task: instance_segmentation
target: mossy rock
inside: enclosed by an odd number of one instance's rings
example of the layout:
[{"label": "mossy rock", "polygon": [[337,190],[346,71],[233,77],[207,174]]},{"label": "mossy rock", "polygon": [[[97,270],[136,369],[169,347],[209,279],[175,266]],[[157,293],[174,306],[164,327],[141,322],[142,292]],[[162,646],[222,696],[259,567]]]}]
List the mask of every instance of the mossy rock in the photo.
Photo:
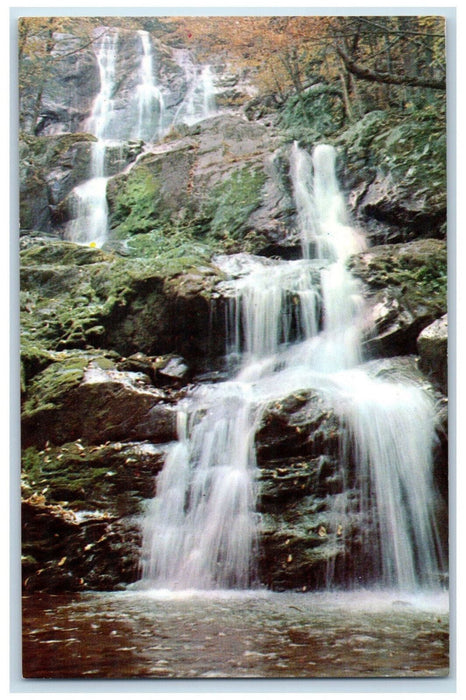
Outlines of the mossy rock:
[{"label": "mossy rock", "polygon": [[136,515],[142,512],[144,501],[154,495],[154,478],[163,466],[165,450],[146,442],[110,443],[90,447],[78,440],[58,446],[47,446],[43,449],[28,447],[22,454],[23,488],[24,494],[42,493],[45,497],[47,503],[54,505],[64,505],[74,511],[103,511],[119,517]]},{"label": "mossy rock", "polygon": [[352,273],[363,281],[368,302],[372,310],[376,332],[366,340],[367,351],[376,356],[391,356],[401,354],[416,354],[416,338],[424,328],[447,312],[447,249],[444,241],[429,239],[422,239],[404,244],[377,246],[364,253],[353,257],[349,262]]},{"label": "mossy rock", "polygon": [[55,265],[74,265],[79,266],[88,265],[111,260],[111,256],[99,249],[88,246],[83,246],[67,241],[58,241],[50,240],[46,242],[42,241],[36,245],[32,242],[27,248],[20,253],[20,260],[21,264],[26,266]]},{"label": "mossy rock", "polygon": [[445,233],[446,207],[446,123],[444,106],[427,106],[422,109],[402,112],[380,111],[371,112],[338,136],[334,143],[343,151],[345,163],[343,177],[346,187],[360,190],[357,199],[357,212],[365,219],[371,219],[409,229],[404,239],[412,238],[410,231],[417,237],[443,237]]},{"label": "mossy rock", "polygon": [[188,190],[190,170],[194,162],[195,154],[191,144],[182,143],[162,154],[146,154],[129,171],[110,179],[107,188],[110,225],[113,237],[122,238],[137,234],[145,233],[168,224],[172,218],[177,216],[180,209],[186,206],[186,202],[189,197]]},{"label": "mossy rock", "polygon": [[[49,250],[48,243],[26,249],[22,258],[28,263],[21,268],[21,327],[24,358],[28,363],[26,377],[32,376],[35,365],[44,366],[46,358],[34,357],[36,348],[38,353],[76,348],[99,347],[125,354],[141,351],[151,354],[163,354],[177,352],[183,355],[196,353],[199,341],[205,351],[207,342],[211,297],[216,283],[223,275],[208,263],[206,248],[199,244],[174,247],[149,258],[125,257],[88,248],[71,243],[56,241]],[[69,264],[42,264],[42,260],[67,260]],[[197,282],[187,285],[188,278]]]},{"label": "mossy rock", "polygon": [[48,442],[58,445],[81,438],[91,444],[102,442],[127,439],[140,440],[151,439],[155,442],[165,442],[176,436],[175,416],[164,392],[151,386],[149,378],[143,375],[114,370],[109,358],[97,358],[86,353],[74,353],[71,357],[52,363],[32,379],[27,389],[22,408],[22,442],[24,446],[43,446]]}]

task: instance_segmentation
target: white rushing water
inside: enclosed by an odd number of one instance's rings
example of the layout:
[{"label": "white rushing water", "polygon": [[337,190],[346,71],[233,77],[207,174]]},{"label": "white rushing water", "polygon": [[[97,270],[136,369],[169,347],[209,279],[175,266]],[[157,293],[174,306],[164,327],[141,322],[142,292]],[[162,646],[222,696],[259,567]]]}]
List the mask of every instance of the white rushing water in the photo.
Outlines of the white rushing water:
[{"label": "white rushing water", "polygon": [[189,52],[184,50],[179,50],[176,55],[178,63],[184,71],[187,88],[186,95],[177,111],[174,119],[174,123],[184,123],[190,126],[210,117],[216,113],[216,91],[214,74],[210,65],[199,66],[194,63]]},{"label": "white rushing water", "polygon": [[138,34],[140,38],[142,51],[141,56],[139,82],[136,89],[137,116],[135,128],[132,137],[150,142],[157,142],[163,133],[165,107],[163,93],[160,87],[155,83],[153,70],[154,56],[150,36],[147,31],[140,30]]},{"label": "white rushing water", "polygon": [[[362,518],[374,519],[373,537],[363,543],[368,559],[377,561],[380,584],[406,589],[436,584],[439,567],[434,516],[431,452],[435,433],[435,416],[432,401],[421,387],[372,378],[361,363],[361,340],[369,322],[359,286],[344,265],[349,255],[364,249],[364,237],[350,225],[335,173],[335,150],[329,146],[317,146],[311,156],[295,145],[291,155],[291,172],[302,241],[303,261],[273,261],[249,255],[221,256],[214,261],[231,279],[222,285],[225,296],[230,298],[228,321],[230,354],[234,356],[237,373],[230,382],[198,388],[179,408],[179,441],[174,445],[156,485],[156,494],[145,522],[143,542],[143,579],[157,588],[182,589],[244,588],[254,583],[254,565],[259,523],[255,508],[257,495],[254,438],[265,404],[301,389],[313,389],[322,394],[347,427],[347,438],[341,445],[342,461],[356,460]],[[308,259],[313,249],[316,259]]]},{"label": "white rushing water", "polygon": [[[84,129],[98,139],[89,146],[91,150],[88,179],[74,188],[71,197],[72,215],[66,226],[64,237],[73,242],[101,247],[108,239],[108,218],[107,187],[109,176],[115,174],[115,157],[109,159],[109,149],[113,148],[113,154],[122,151],[125,142],[132,139],[144,141],[150,150],[150,144],[158,143],[166,132],[170,120],[165,102],[164,92],[170,91],[157,82],[154,50],[149,32],[142,30],[137,32],[140,49],[135,88],[129,96],[120,97],[117,76],[117,67],[119,35],[117,30],[106,28],[94,47],[101,85]],[[174,56],[185,72],[186,93],[172,121],[191,125],[213,116],[216,112],[215,96],[216,92],[214,75],[209,65],[197,66],[188,51],[174,50]]]},{"label": "white rushing water", "polygon": [[93,243],[100,246],[105,242],[107,236],[108,222],[108,207],[106,193],[108,178],[106,174],[106,159],[107,147],[113,132],[113,122],[115,118],[113,97],[115,86],[115,72],[118,38],[118,31],[106,31],[96,48],[96,55],[99,69],[100,83],[100,90],[96,97],[86,129],[97,138],[97,142],[91,143],[90,178],[73,190],[74,200],[74,215],[67,227],[65,237],[69,240],[80,243]]}]

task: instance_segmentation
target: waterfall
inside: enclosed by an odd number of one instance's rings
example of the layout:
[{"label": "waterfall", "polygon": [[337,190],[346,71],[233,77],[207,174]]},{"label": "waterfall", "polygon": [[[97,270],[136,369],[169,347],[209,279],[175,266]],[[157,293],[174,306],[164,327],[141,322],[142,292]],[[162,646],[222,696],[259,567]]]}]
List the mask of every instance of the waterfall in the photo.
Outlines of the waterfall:
[{"label": "waterfall", "polygon": [[141,30],[137,33],[140,37],[142,50],[141,58],[139,82],[136,89],[137,117],[137,122],[132,137],[150,142],[156,142],[160,137],[163,131],[164,119],[164,98],[161,89],[154,83],[153,70],[153,53],[149,32]]},{"label": "waterfall", "polygon": [[[169,120],[162,87],[155,83],[154,54],[149,31],[137,30],[137,36],[140,44],[139,63],[134,90],[127,97],[115,96],[119,89],[116,78],[117,51],[119,38],[117,30],[106,28],[102,38],[95,43],[95,54],[99,72],[100,86],[84,129],[96,137],[97,141],[90,144],[89,178],[74,188],[70,199],[71,217],[66,226],[64,235],[65,239],[82,244],[101,246],[106,242],[108,235],[108,218],[107,185],[110,176],[115,174],[115,158],[109,158],[109,147],[121,151],[125,140],[136,139],[151,144],[160,141],[166,129],[166,124]],[[196,66],[188,52],[175,50],[174,54],[185,73],[187,91],[173,119],[174,123],[194,124],[215,114],[215,80],[210,66]]]},{"label": "waterfall", "polygon": [[181,122],[191,126],[209,117],[213,116],[216,112],[216,103],[215,96],[216,92],[214,76],[210,65],[200,66],[196,66],[193,62],[190,53],[186,51],[181,51],[176,55],[179,65],[184,69],[187,88],[186,96],[177,111],[174,119],[174,123]]},{"label": "waterfall", "polygon": [[112,128],[115,117],[113,95],[115,88],[115,74],[116,54],[118,39],[118,32],[107,30],[97,46],[96,53],[100,79],[100,89],[95,99],[90,117],[86,129],[97,138],[97,142],[91,144],[90,178],[73,190],[75,200],[73,208],[74,214],[66,229],[65,238],[78,243],[93,243],[100,246],[106,240],[108,225],[108,208],[106,194],[108,177],[106,177],[106,159],[107,147],[112,135]]},{"label": "waterfall", "polygon": [[304,257],[298,261],[274,261],[244,254],[218,257],[215,262],[230,278],[218,287],[229,301],[227,323],[229,334],[227,351],[236,357],[234,377],[225,383],[199,386],[179,407],[179,435],[156,482],[156,492],[143,526],[143,580],[150,586],[173,588],[245,587],[255,584],[255,557],[260,521],[255,509],[257,494],[257,468],[254,440],[265,406],[296,391],[312,390],[324,397],[346,428],[340,451],[344,473],[355,462],[360,520],[373,522],[371,538],[362,535],[363,554],[381,584],[405,589],[436,584],[440,564],[435,523],[432,475],[432,447],[435,437],[435,415],[432,401],[424,389],[413,384],[374,379],[362,362],[362,337],[369,324],[361,289],[344,264],[350,254],[364,249],[364,237],[350,225],[335,171],[335,149],[326,145],[315,146],[312,157],[294,144],[291,154],[290,168]]}]

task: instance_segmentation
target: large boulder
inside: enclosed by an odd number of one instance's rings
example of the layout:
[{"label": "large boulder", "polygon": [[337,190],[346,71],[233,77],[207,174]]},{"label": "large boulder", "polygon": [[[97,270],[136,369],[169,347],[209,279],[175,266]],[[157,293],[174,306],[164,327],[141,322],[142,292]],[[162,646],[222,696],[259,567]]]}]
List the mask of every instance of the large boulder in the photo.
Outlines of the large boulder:
[{"label": "large boulder", "polygon": [[118,440],[149,440],[160,443],[176,438],[176,410],[165,402],[167,398],[163,391],[151,386],[146,376],[112,369],[105,360],[90,360],[85,356],[52,363],[32,380],[27,390],[22,410],[22,441],[24,448],[32,445],[43,446],[48,442],[58,445],[81,438],[86,442],[92,444]]},{"label": "large boulder", "polygon": [[[211,339],[208,332],[211,321],[212,301],[217,284],[224,275],[201,255],[177,257],[176,252],[144,259],[122,257],[116,254],[63,241],[55,241],[34,237],[27,243],[25,237],[21,258],[21,321],[23,357],[26,363],[40,352],[92,347],[104,348],[126,355],[142,352],[151,355],[178,353],[201,364],[224,350],[224,338],[221,331]],[[26,374],[30,376],[31,368],[26,368]]]},{"label": "large boulder", "polygon": [[390,356],[417,352],[417,337],[424,328],[447,312],[447,252],[445,242],[434,239],[420,239],[409,243],[377,246],[350,259],[349,266],[353,274],[363,282],[366,296],[371,309],[373,331],[364,344],[369,356]]},{"label": "large boulder", "polygon": [[421,238],[444,238],[446,230],[446,133],[445,114],[427,107],[413,114],[390,111],[373,111],[365,115],[336,139],[337,144],[344,154],[343,181],[348,191],[353,213],[367,232],[372,244],[395,243]]},{"label": "large boulder", "polygon": [[280,159],[273,154],[278,141],[259,123],[249,123],[238,115],[222,115],[204,121],[190,128],[180,128],[181,135],[174,132],[171,139],[151,148],[149,153],[138,159],[134,167],[109,181],[108,188],[111,237],[124,238],[161,229],[165,231],[182,230],[185,238],[192,236],[195,240],[207,242],[217,251],[224,249],[248,249],[256,252],[272,240],[284,238],[289,224],[292,208],[289,191],[280,171]]},{"label": "large boulder", "polygon": [[420,358],[420,367],[440,388],[446,395],[448,392],[448,316],[445,314],[424,329],[419,335],[417,339],[417,346]]}]

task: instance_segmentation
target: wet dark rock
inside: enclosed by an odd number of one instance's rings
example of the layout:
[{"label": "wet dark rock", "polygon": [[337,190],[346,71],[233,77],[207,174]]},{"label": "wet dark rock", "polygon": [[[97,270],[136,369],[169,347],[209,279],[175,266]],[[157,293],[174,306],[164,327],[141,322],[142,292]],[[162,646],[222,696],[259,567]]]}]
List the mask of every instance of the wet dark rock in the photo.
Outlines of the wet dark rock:
[{"label": "wet dark rock", "polygon": [[[285,398],[268,406],[263,414],[262,425],[256,436],[259,472],[258,476],[260,524],[259,547],[259,577],[273,589],[322,587],[334,571],[337,560],[347,561],[356,556],[354,541],[361,537],[357,496],[352,492],[355,477],[350,464],[344,474],[339,461],[343,427],[330,406],[315,392],[303,392]],[[333,580],[339,582],[336,575]]]},{"label": "wet dark rock", "polygon": [[424,329],[417,338],[417,346],[420,357],[420,368],[440,387],[444,394],[448,394],[448,316],[445,314]]},{"label": "wet dark rock", "polygon": [[309,392],[304,392],[285,397],[282,401],[275,402],[267,407],[262,416],[262,424],[256,435],[257,457],[260,465],[271,459],[299,456],[318,457],[327,453],[332,454],[338,452],[340,424],[332,409],[319,394]]},{"label": "wet dark rock", "polygon": [[432,239],[423,239],[402,244],[378,246],[351,258],[349,266],[353,274],[363,281],[367,298],[371,311],[374,330],[365,342],[366,351],[373,356],[385,356],[416,353],[418,334],[435,320],[446,313],[447,255],[445,242]]},{"label": "wet dark rock", "polygon": [[163,443],[176,437],[176,421],[174,407],[163,402],[167,398],[162,391],[149,385],[145,375],[100,368],[96,362],[87,364],[85,357],[80,361],[59,362],[51,364],[33,379],[26,395],[22,413],[23,446],[43,446],[48,441],[58,445],[81,438],[90,444],[99,444],[108,440],[150,440]]},{"label": "wet dark rock", "polygon": [[26,592],[41,591],[53,592],[90,590],[114,590],[138,578],[140,537],[136,524],[127,519],[117,519],[101,513],[89,514],[83,518],[78,518],[76,514],[64,507],[45,504],[43,497],[31,497],[22,502],[22,533],[24,557],[23,587]]}]

